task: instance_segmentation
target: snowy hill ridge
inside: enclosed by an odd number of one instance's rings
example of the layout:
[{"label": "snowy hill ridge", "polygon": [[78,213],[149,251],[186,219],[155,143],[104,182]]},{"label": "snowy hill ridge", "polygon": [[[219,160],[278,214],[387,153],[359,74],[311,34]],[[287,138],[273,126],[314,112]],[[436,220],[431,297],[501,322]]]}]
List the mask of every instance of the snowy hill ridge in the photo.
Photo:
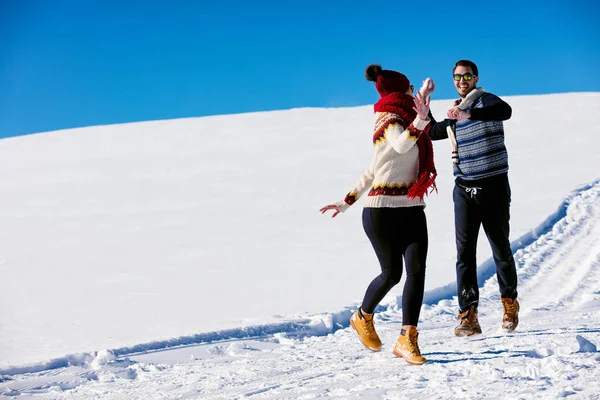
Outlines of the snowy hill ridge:
[{"label": "snowy hill ridge", "polygon": [[[396,365],[382,355],[361,354],[346,320],[359,303],[366,285],[377,272],[376,261],[360,224],[360,205],[333,220],[317,213],[320,206],[342,198],[370,161],[371,106],[331,109],[305,109],[93,127],[0,140],[0,186],[6,195],[0,198],[0,274],[6,278],[0,297],[0,392],[5,394],[54,393],[52,388],[77,389],[60,394],[68,398],[100,385],[104,390],[123,389],[123,378],[140,391],[144,376],[156,381],[173,379],[176,368],[199,370],[207,377],[191,397],[208,398],[212,385],[229,375],[223,394],[296,399],[302,388],[293,380],[303,375],[317,394],[332,386],[332,378],[349,388],[352,384],[334,360],[366,359],[385,363],[384,372]],[[585,371],[598,365],[598,356],[583,357],[598,345],[598,201],[600,128],[592,121],[600,106],[600,93],[505,97],[513,109],[513,117],[505,123],[513,199],[511,210],[511,240],[519,268],[524,324],[519,343],[502,335],[484,335],[469,363],[494,370],[505,368],[529,358],[542,360],[533,376],[552,364],[558,375],[557,357],[579,367],[575,381],[589,377]],[[430,242],[424,309],[420,324],[424,355],[432,359],[431,368],[449,363],[464,372],[452,352],[458,344],[448,337],[455,319],[454,248],[449,143],[435,142],[439,193],[426,199]],[[482,290],[482,320],[491,330],[499,314],[494,271],[486,239],[482,236],[478,252]],[[390,345],[398,331],[400,291],[394,290],[378,309],[378,321]],[[318,357],[313,346],[332,356],[330,364],[317,362],[290,372],[289,383],[280,373],[295,362],[287,357]],[[269,391],[257,383],[271,378],[253,369],[235,378],[228,374],[232,364],[249,362],[274,373]],[[539,341],[556,337],[570,339],[567,352]],[[449,101],[433,101],[434,116],[442,117]],[[382,391],[389,378],[368,372]],[[484,349],[501,345],[493,360],[488,360]],[[563,393],[593,393],[573,387]]]}]

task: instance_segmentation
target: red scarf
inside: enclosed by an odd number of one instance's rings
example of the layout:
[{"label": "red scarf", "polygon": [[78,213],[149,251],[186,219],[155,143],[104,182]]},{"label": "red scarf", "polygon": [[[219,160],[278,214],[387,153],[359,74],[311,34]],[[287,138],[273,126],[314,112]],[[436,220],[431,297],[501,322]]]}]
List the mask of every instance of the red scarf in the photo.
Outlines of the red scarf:
[{"label": "red scarf", "polygon": [[[419,157],[418,180],[408,189],[407,198],[412,199],[418,197],[422,200],[430,187],[437,192],[435,181],[437,174],[434,163],[433,149],[432,142],[428,134],[431,125],[429,123],[417,141],[419,152]],[[374,112],[389,112],[400,116],[404,121],[405,128],[413,122],[417,114],[414,108],[414,100],[412,96],[397,92],[393,92],[381,98],[374,106]]]}]

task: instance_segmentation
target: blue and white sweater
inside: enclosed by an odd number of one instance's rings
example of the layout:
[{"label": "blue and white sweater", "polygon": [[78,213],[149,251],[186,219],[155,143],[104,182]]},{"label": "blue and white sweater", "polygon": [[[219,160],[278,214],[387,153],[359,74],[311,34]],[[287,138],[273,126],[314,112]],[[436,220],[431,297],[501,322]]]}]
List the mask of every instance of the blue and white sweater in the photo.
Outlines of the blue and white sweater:
[{"label": "blue and white sweater", "polygon": [[456,141],[456,152],[453,156],[454,162],[454,175],[458,181],[467,184],[475,184],[492,177],[508,173],[508,155],[504,140],[504,129],[502,121],[507,120],[511,117],[512,111],[511,107],[498,97],[477,87],[463,101],[457,101],[455,105],[465,111],[470,111],[471,115],[470,119],[458,120],[445,119],[444,121],[434,123],[429,133],[432,140],[439,140],[454,136]]}]

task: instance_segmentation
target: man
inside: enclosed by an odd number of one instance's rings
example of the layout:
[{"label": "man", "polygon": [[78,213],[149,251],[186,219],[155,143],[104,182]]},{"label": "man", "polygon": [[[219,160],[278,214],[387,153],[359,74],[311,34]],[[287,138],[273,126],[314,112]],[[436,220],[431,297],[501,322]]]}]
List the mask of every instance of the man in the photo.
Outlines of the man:
[{"label": "man", "polygon": [[453,70],[454,85],[460,97],[447,113],[447,120],[433,124],[430,132],[431,140],[450,139],[455,182],[453,194],[455,217],[455,231],[457,251],[456,273],[459,305],[458,324],[455,329],[455,336],[469,336],[482,333],[477,314],[479,295],[477,276],[476,248],[479,231],[482,225],[492,249],[504,312],[502,326],[505,331],[511,332],[518,326],[517,276],[515,264],[509,241],[509,212],[511,193],[508,178],[508,159],[504,139],[503,121],[510,119],[512,112],[511,107],[498,97],[477,86],[479,78],[476,64],[467,60],[459,60]]}]

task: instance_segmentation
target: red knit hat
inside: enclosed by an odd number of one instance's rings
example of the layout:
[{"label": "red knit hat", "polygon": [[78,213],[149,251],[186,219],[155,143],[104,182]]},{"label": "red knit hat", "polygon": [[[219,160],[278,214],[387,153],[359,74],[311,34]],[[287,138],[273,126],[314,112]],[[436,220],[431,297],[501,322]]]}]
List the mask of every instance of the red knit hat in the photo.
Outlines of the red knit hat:
[{"label": "red knit hat", "polygon": [[370,64],[365,71],[365,76],[367,80],[376,82],[376,88],[382,98],[392,92],[398,92],[404,94],[409,88],[410,82],[406,76],[399,72],[391,70],[382,70],[381,66],[377,64]]}]

